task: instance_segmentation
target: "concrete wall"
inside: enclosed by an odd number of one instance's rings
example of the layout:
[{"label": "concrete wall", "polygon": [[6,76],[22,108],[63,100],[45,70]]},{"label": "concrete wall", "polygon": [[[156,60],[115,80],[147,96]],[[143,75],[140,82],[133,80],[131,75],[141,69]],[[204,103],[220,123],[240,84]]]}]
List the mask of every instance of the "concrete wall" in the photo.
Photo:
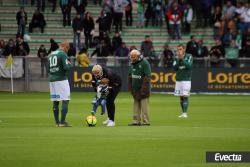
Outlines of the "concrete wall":
[{"label": "concrete wall", "polygon": [[[18,79],[20,80],[14,80],[14,85],[13,87],[15,92],[31,91],[48,92],[49,92],[49,82],[47,81],[30,81],[29,84],[29,89],[27,90],[25,90],[25,81],[22,79]],[[11,91],[11,83],[10,79],[0,79],[0,91]]]}]

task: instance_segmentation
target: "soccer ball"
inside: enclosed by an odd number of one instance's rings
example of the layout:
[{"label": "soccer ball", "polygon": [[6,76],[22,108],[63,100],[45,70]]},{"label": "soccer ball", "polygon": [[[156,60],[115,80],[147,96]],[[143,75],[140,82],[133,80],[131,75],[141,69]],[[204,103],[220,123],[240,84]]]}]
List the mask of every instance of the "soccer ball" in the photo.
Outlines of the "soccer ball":
[{"label": "soccer ball", "polygon": [[89,127],[94,127],[96,125],[97,121],[96,117],[92,115],[88,116],[87,115],[86,122]]}]

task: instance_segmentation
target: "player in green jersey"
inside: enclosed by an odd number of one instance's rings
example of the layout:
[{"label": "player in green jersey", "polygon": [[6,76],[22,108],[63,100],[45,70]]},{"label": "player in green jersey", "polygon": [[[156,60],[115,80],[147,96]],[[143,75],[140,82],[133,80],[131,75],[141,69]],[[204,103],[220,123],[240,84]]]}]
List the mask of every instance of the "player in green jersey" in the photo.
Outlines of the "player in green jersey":
[{"label": "player in green jersey", "polygon": [[185,53],[185,49],[184,45],[178,45],[177,48],[177,56],[174,61],[173,63],[173,67],[176,72],[176,83],[175,90],[174,94],[177,96],[180,96],[180,102],[182,110],[182,114],[178,117],[183,118],[187,118],[188,100],[189,95],[190,97],[191,83],[192,67],[193,63],[193,59],[191,54],[189,54]]},{"label": "player in green jersey", "polygon": [[[51,53],[48,58],[49,60],[48,71],[49,75],[50,87],[50,97],[52,102],[53,100],[53,110],[56,126],[61,127],[72,127],[65,121],[68,111],[68,106],[70,98],[70,90],[69,83],[67,78],[67,74],[70,69],[70,62],[69,62],[67,54],[70,47],[68,42],[62,42],[58,50],[51,52]],[[62,101],[61,115],[61,119],[59,121],[59,102]]]}]

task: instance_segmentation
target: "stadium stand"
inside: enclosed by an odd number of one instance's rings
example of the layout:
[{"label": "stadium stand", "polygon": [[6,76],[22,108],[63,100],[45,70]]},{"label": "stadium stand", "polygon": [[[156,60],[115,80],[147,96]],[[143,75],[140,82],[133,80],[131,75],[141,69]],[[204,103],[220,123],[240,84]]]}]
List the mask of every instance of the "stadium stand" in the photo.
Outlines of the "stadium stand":
[{"label": "stadium stand", "polygon": [[[29,34],[31,38],[29,43],[31,50],[30,56],[36,56],[38,49],[41,44],[44,44],[47,49],[50,45],[49,39],[52,37],[59,42],[66,40],[73,42],[73,36],[72,27],[70,26],[62,27],[62,16],[60,7],[57,7],[55,12],[51,12],[52,5],[47,3],[44,15],[45,19],[47,23],[44,33],[40,33],[39,28],[35,28],[33,33]],[[177,41],[173,40],[168,40],[171,38],[167,32],[165,23],[162,27],[155,27],[149,26],[143,29],[135,27],[136,19],[136,7],[133,11],[134,22],[134,26],[125,26],[125,17],[123,17],[123,31],[121,35],[123,39],[127,44],[128,48],[129,46],[134,45],[138,48],[140,48],[141,43],[146,35],[150,35],[154,43],[155,50],[159,53],[162,49],[165,43],[169,44],[170,48],[174,48],[179,43],[185,44],[190,40],[190,35],[182,35],[182,40]],[[15,38],[17,27],[15,16],[20,6],[17,2],[17,0],[3,0],[3,5],[0,6],[0,22],[2,26],[2,30],[0,34],[0,39],[4,39],[6,41],[10,38]],[[197,38],[203,38],[204,44],[210,48],[214,43],[213,36],[213,32],[212,28],[191,28],[191,34],[195,34]],[[89,2],[86,11],[90,11],[95,20],[98,18],[101,8],[93,4],[93,2]],[[35,9],[35,7],[29,4],[25,6],[25,10],[28,15],[28,24],[31,19]],[[71,17],[73,18],[76,13],[74,8],[72,6],[72,13]],[[98,23],[95,26],[95,34],[98,35]],[[89,52],[92,52],[92,50],[90,48]],[[28,25],[27,28],[28,31]]]}]

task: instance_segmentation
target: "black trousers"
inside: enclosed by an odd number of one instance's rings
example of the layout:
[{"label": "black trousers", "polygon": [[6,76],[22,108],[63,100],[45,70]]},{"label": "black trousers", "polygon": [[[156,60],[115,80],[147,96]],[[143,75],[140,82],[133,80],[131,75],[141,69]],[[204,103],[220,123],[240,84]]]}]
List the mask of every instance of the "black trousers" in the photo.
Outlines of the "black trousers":
[{"label": "black trousers", "polygon": [[92,37],[91,32],[88,31],[84,31],[85,39],[85,44],[87,48],[91,47],[92,45]]},{"label": "black trousers", "polygon": [[108,118],[113,121],[114,121],[115,117],[115,100],[119,92],[120,92],[121,86],[117,86],[119,87],[114,87],[110,92],[107,98],[106,109],[107,107]]},{"label": "black trousers", "polygon": [[56,8],[57,0],[48,0],[48,2],[52,4],[52,12],[55,12]]},{"label": "black trousers", "polygon": [[132,26],[133,19],[132,14],[132,10],[128,11],[125,12],[126,20],[126,26]]},{"label": "black trousers", "polygon": [[65,28],[66,24],[69,26],[71,25],[71,7],[62,7],[61,10],[62,10],[63,18],[63,25]]},{"label": "black trousers", "polygon": [[115,30],[117,32],[122,31],[122,23],[123,13],[114,13],[113,16],[113,20],[114,18],[113,22],[114,20]]},{"label": "black trousers", "polygon": [[45,0],[37,0],[37,8],[39,11],[43,11],[44,13],[45,7]]},{"label": "black trousers", "polygon": [[39,27],[40,29],[41,27],[41,33],[45,32],[44,31],[44,25],[40,22],[35,23],[31,22],[29,25],[29,32],[32,33],[33,32],[33,28]]}]

